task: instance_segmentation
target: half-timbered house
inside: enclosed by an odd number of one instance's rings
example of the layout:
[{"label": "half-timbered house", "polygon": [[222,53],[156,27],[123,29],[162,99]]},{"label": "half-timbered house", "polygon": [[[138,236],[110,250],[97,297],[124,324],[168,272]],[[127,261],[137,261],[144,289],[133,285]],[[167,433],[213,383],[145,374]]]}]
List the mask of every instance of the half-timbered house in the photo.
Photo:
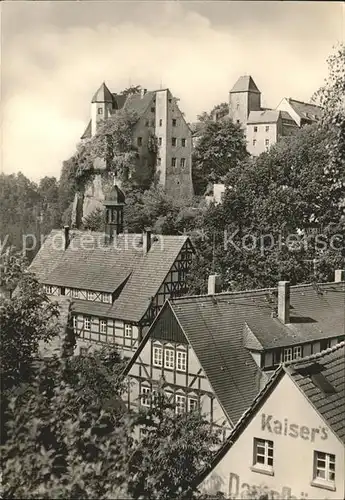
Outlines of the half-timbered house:
[{"label": "half-timbered house", "polygon": [[[278,288],[227,293],[214,293],[215,287],[209,286],[209,295],[184,297],[168,300],[151,326],[149,331],[123,373],[127,376],[128,389],[124,397],[128,406],[132,408],[154,404],[153,394],[159,385],[175,404],[177,413],[197,409],[207,416],[212,424],[223,429],[225,437],[282,361],[288,361],[318,352],[344,339],[345,326],[344,321],[345,281],[324,284],[289,286],[289,282],[280,282]],[[337,271],[336,277],[343,279],[343,272]],[[215,284],[214,276],[209,282]]]},{"label": "half-timbered house", "polygon": [[154,235],[149,230],[141,234],[131,234],[123,231],[123,215],[124,195],[115,185],[113,191],[106,199],[106,217],[105,232],[90,232],[65,229],[52,231],[39,251],[30,268],[36,275],[45,288],[46,293],[53,298],[62,295],[71,298],[74,329],[78,339],[76,353],[83,353],[84,349],[104,344],[116,345],[130,357],[147,331],[149,326],[167,299],[187,293],[187,276],[194,252],[191,242],[187,236],[172,236]]}]

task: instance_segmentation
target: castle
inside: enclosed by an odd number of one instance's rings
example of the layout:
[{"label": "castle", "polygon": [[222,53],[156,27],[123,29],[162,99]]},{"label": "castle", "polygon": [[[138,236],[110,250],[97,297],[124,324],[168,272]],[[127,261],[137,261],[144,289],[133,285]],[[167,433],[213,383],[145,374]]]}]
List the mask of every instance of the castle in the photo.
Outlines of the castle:
[{"label": "castle", "polygon": [[160,183],[165,189],[167,193],[175,197],[184,198],[193,196],[192,171],[192,136],[191,131],[178,105],[178,99],[172,95],[169,89],[150,91],[143,89],[137,93],[125,95],[112,93],[103,82],[92,98],[91,105],[91,118],[81,138],[83,140],[87,140],[94,136],[101,121],[109,118],[122,108],[137,113],[138,119],[133,130],[133,143],[138,150],[140,165],[147,166],[150,160],[149,153],[149,141],[154,135],[157,139],[156,171]]},{"label": "castle", "polygon": [[293,134],[296,130],[304,125],[313,123],[319,119],[322,111],[320,107],[313,104],[306,103],[290,98],[283,98],[275,109],[265,108],[261,107],[261,94],[252,77],[248,75],[239,78],[229,93],[229,114],[234,123],[240,124],[244,129],[246,137],[248,151],[252,156],[257,156],[266,151],[282,137]]}]

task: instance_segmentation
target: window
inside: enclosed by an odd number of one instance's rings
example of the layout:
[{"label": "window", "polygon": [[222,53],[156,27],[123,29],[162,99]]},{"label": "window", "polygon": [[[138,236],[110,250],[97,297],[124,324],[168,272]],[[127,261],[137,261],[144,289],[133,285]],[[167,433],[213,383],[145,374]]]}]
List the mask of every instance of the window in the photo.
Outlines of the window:
[{"label": "window", "polygon": [[151,107],[151,112],[155,113],[153,112],[155,112],[155,107]]},{"label": "window", "polygon": [[141,404],[144,406],[150,406],[150,388],[146,387],[142,387],[141,390]]},{"label": "window", "polygon": [[84,317],[84,330],[90,331],[91,329],[91,318],[89,317]]},{"label": "window", "polygon": [[292,360],[292,348],[285,348],[283,352],[283,362],[290,361]]},{"label": "window", "polygon": [[137,140],[137,144],[138,146],[142,146],[142,137],[138,137]]},{"label": "window", "polygon": [[256,146],[256,140],[254,138],[253,142],[253,146]]},{"label": "window", "polygon": [[314,451],[314,480],[313,482],[319,485],[325,484],[332,485],[335,481],[335,455],[321,452],[319,451]]},{"label": "window", "polygon": [[186,146],[186,140],[187,139],[183,138],[181,140],[181,146],[184,147]]},{"label": "window", "polygon": [[176,119],[172,119],[172,126],[175,127],[176,127],[177,123],[177,120]]},{"label": "window", "polygon": [[100,333],[107,333],[107,320],[101,319],[100,322]]},{"label": "window", "polygon": [[160,166],[161,166],[161,158],[157,158],[157,165]]},{"label": "window", "polygon": [[174,167],[176,166],[176,158],[174,157],[173,156],[171,165]]},{"label": "window", "polygon": [[186,159],[185,158],[181,158],[180,160],[180,164],[181,168],[184,168],[186,163]]},{"label": "window", "polygon": [[238,124],[240,124],[240,120],[237,119],[236,122]]},{"label": "window", "polygon": [[265,129],[266,132],[269,132],[269,126],[266,126]]},{"label": "window", "polygon": [[302,346],[294,346],[293,349],[293,359],[298,359],[302,357]]},{"label": "window", "polygon": [[86,356],[88,353],[88,349],[84,347],[80,347],[80,348],[79,352],[80,356]]},{"label": "window", "polygon": [[125,337],[130,338],[132,337],[132,325],[130,324],[125,324]]},{"label": "window", "polygon": [[88,291],[87,294],[87,300],[94,300],[95,298],[95,293],[91,291]]},{"label": "window", "polygon": [[149,124],[149,120],[146,120],[145,122],[145,126],[147,126],[148,128]]},{"label": "window", "polygon": [[188,400],[188,411],[191,412],[195,411],[197,410],[198,402],[196,398],[189,397]]},{"label": "window", "polygon": [[162,119],[160,119],[159,122],[159,126],[162,126]]},{"label": "window", "polygon": [[273,441],[255,438],[254,439],[254,457],[253,466],[259,468],[268,469],[268,470],[273,468]]},{"label": "window", "polygon": [[258,131],[258,127],[256,126],[254,126],[254,132],[257,132]]},{"label": "window", "polygon": [[103,109],[102,108],[98,108],[98,114],[101,115],[103,114]]},{"label": "window", "polygon": [[269,139],[265,139],[265,143],[266,147],[269,146]]},{"label": "window", "polygon": [[177,394],[175,398],[176,409],[176,413],[179,414],[181,414],[185,412],[186,406],[186,397],[183,395],[179,395]]},{"label": "window", "polygon": [[162,136],[161,138],[160,136],[158,141],[160,146],[162,145]]},{"label": "window", "polygon": [[102,302],[109,303],[111,302],[111,295],[107,293],[102,293]]},{"label": "window", "polygon": [[187,355],[188,354],[184,351],[177,351],[176,354],[176,366],[177,370],[184,371],[186,371]]},{"label": "window", "polygon": [[79,298],[79,290],[77,289],[72,289],[72,297],[77,298]]},{"label": "window", "polygon": [[172,369],[174,368],[175,354],[174,350],[169,348],[166,348],[164,351],[164,364],[165,368],[169,368]]},{"label": "window", "polygon": [[177,139],[174,137],[172,139],[172,146],[176,146]]},{"label": "window", "polygon": [[44,285],[44,290],[46,294],[52,294],[53,292],[53,287],[49,285]]},{"label": "window", "polygon": [[76,330],[78,326],[78,324],[77,317],[75,316],[73,316],[73,329]]},{"label": "window", "polygon": [[154,346],[153,349],[153,365],[157,367],[162,367],[163,361],[163,350],[161,346]]}]

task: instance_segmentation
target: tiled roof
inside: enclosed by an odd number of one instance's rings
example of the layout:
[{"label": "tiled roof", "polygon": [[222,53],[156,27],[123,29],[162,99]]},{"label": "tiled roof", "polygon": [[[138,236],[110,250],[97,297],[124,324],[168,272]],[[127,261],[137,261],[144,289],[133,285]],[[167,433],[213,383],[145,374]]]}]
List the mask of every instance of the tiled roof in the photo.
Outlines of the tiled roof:
[{"label": "tiled roof", "polygon": [[[306,397],[329,426],[344,444],[345,442],[345,341],[331,348],[299,361],[285,364],[284,368]],[[333,387],[334,391],[328,392],[322,389],[322,379],[321,386],[313,381],[313,373],[316,368],[321,368],[322,377]]]},{"label": "tiled roof", "polygon": [[251,111],[249,114],[247,122],[248,124],[265,123],[275,123],[278,121],[279,117],[279,111],[273,110],[265,110],[263,111]]},{"label": "tiled roof", "polygon": [[91,102],[93,103],[97,102],[102,103],[112,103],[113,105],[113,96],[112,94],[104,82],[103,82],[99,88],[94,95]]},{"label": "tiled roof", "polygon": [[232,93],[237,92],[245,92],[252,91],[250,92],[260,93],[260,92],[254,81],[252,77],[248,75],[249,76],[245,75],[246,76],[241,76],[237,81],[233,87],[230,92]]},{"label": "tiled roof", "polygon": [[140,116],[145,112],[152,102],[156,92],[146,92],[142,97],[141,93],[129,95],[124,105],[124,108],[136,112]]},{"label": "tiled roof", "polygon": [[81,135],[81,139],[86,139],[91,138],[92,134],[91,126],[92,122],[92,120],[90,120],[82,136]]},{"label": "tiled roof", "polygon": [[113,97],[114,105],[115,109],[122,109],[124,105],[127,98],[127,95],[112,93]]},{"label": "tiled roof", "polygon": [[[63,231],[53,230],[41,248],[29,269],[36,273],[39,281],[46,284],[97,291],[112,292],[118,289],[119,294],[113,304],[107,304],[85,301],[85,306],[91,315],[91,308],[102,307],[102,313],[108,316],[135,322],[140,321],[150,305],[151,299],[155,296],[174,262],[189,237],[183,236],[158,236],[152,235],[152,245],[148,253],[144,254],[141,244],[142,234],[123,234],[118,236],[113,244],[106,245],[104,234],[95,232],[70,231],[70,246],[64,251],[64,238]],[[80,307],[80,301],[76,301],[75,307]]]},{"label": "tiled roof", "polygon": [[321,116],[322,112],[322,107],[309,103],[307,103],[289,98],[287,100],[292,107],[299,116],[303,119],[314,121],[318,120]]},{"label": "tiled roof", "polygon": [[212,297],[187,297],[169,301],[173,310],[209,381],[220,403],[231,422],[235,424],[251,403],[259,391],[260,385],[260,371],[248,350],[243,346],[242,331],[242,323],[240,318],[235,317],[229,322],[228,308],[226,303],[213,301]]}]

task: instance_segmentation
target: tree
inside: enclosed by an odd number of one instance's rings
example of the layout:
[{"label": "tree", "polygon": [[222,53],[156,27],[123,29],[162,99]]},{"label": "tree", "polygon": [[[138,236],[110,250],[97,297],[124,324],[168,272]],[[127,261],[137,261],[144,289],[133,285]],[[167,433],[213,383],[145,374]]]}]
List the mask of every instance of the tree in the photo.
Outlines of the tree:
[{"label": "tree", "polygon": [[132,85],[119,92],[123,95],[127,95],[126,96],[135,94],[140,93],[141,89],[141,85]]},{"label": "tree", "polygon": [[247,157],[246,145],[242,130],[229,119],[225,119],[218,121],[212,121],[207,119],[201,132],[193,154],[193,181],[196,194],[204,194],[207,186],[223,182],[225,177],[230,170],[234,168]]}]

